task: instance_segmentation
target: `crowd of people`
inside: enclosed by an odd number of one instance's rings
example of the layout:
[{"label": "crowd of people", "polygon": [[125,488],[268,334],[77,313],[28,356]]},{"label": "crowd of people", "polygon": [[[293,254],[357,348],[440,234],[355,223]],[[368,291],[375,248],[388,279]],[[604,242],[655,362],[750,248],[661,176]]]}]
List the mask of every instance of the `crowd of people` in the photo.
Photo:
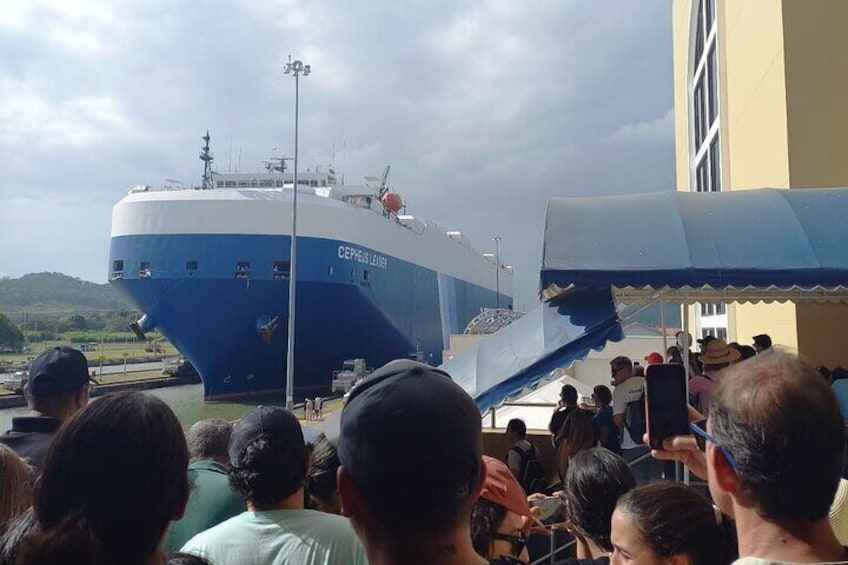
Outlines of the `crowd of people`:
[{"label": "crowd of people", "polygon": [[[221,420],[202,420],[185,432],[166,403],[142,392],[113,393],[88,403],[88,367],[71,348],[51,349],[33,362],[26,391],[33,413],[0,438],[0,562],[26,565],[55,563],[130,564],[418,564],[527,563],[531,539],[567,530],[576,541],[576,553],[562,564],[778,565],[792,563],[848,563],[848,556],[831,521],[834,507],[848,500],[848,487],[842,479],[846,428],[831,384],[795,356],[768,348],[746,361],[726,352],[729,346],[716,339],[691,361],[713,385],[690,409],[691,434],[665,439],[661,450],[648,450],[636,430],[636,417],[619,403],[636,402],[638,377],[629,359],[616,357],[610,365],[614,388],[594,388],[595,413],[580,407],[575,389],[564,387],[550,432],[558,457],[560,484],[555,492],[527,492],[528,468],[541,458],[522,421],[511,421],[507,432],[514,447],[500,460],[484,455],[480,413],[474,401],[445,371],[405,359],[384,365],[355,388],[340,415],[321,435],[306,434],[294,413],[280,407],[256,407],[234,424]],[[652,461],[681,463],[706,482],[706,492],[669,480],[643,481],[630,452],[632,443]]]}]

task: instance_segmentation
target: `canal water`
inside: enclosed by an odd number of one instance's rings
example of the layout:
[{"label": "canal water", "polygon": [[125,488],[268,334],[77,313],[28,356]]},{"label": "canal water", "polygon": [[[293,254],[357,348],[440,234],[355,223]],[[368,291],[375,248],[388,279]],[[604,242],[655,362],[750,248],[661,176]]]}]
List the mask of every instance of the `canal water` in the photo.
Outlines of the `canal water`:
[{"label": "canal water", "polygon": [[[197,384],[156,389],[146,392],[164,400],[174,411],[183,425],[186,429],[199,420],[211,418],[223,418],[229,420],[236,420],[257,405],[285,405],[285,400],[282,396],[257,398],[238,402],[203,402],[202,385]],[[16,416],[25,415],[29,410],[25,407],[20,407],[0,410],[0,434],[11,428],[11,419]]]}]

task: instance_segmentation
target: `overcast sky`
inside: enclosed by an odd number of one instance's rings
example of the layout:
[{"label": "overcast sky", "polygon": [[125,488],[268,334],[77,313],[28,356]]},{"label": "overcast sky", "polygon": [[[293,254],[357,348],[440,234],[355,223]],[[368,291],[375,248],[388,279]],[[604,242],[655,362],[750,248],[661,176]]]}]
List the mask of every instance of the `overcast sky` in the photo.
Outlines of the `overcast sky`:
[{"label": "overcast sky", "polygon": [[600,195],[673,189],[671,3],[658,0],[446,1],[212,0],[193,2],[170,0],[13,0],[0,3],[0,274],[15,277],[31,272],[57,271],[97,282],[106,281],[111,207],[135,184],[161,185],[166,177],[199,183],[203,163],[196,158],[204,131],[210,129],[217,170],[257,170],[273,150],[293,152],[294,81],[281,72],[288,53],[311,65],[314,73],[301,81],[300,136],[301,169],[327,165],[332,158],[349,185],[392,165],[390,183],[406,198],[409,212],[467,234],[482,251],[493,250],[492,234],[502,235],[501,258],[516,268],[516,306],[528,309],[535,301],[545,205],[549,196]]}]

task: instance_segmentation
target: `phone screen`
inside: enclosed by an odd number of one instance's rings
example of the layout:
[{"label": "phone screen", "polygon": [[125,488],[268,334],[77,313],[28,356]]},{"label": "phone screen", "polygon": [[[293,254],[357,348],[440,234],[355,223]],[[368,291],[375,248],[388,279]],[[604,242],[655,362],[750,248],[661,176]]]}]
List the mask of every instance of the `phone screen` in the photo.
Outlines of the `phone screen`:
[{"label": "phone screen", "polygon": [[677,364],[649,365],[646,372],[646,424],[650,447],[654,449],[662,449],[662,441],[666,438],[678,435],[687,435],[689,431],[687,405],[686,378],[684,366]]}]

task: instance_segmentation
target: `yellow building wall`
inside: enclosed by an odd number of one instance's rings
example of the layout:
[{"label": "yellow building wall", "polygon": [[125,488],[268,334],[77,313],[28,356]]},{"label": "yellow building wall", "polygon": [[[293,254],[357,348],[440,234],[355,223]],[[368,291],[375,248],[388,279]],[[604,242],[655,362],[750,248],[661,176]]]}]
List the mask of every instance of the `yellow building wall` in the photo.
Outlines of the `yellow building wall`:
[{"label": "yellow building wall", "polygon": [[798,351],[799,347],[796,323],[796,307],[792,302],[787,303],[755,304],[735,304],[730,315],[730,339],[744,345],[752,345],[753,336],[760,334],[768,334],[775,345],[780,345],[792,351]]},{"label": "yellow building wall", "polygon": [[846,328],[848,328],[848,304],[809,304],[796,306],[798,325],[798,334],[799,350],[802,358],[813,366],[823,365],[832,369],[837,366],[848,367],[848,347],[846,347]]},{"label": "yellow building wall", "polygon": [[848,3],[844,0],[783,0],[783,14],[786,90],[788,126],[790,187],[815,187],[848,186]]},{"label": "yellow building wall", "polygon": [[674,0],[672,7],[674,110],[676,172],[677,190],[688,191],[690,186],[689,165],[689,122],[688,85],[687,76],[689,61],[689,35],[691,0]]}]

